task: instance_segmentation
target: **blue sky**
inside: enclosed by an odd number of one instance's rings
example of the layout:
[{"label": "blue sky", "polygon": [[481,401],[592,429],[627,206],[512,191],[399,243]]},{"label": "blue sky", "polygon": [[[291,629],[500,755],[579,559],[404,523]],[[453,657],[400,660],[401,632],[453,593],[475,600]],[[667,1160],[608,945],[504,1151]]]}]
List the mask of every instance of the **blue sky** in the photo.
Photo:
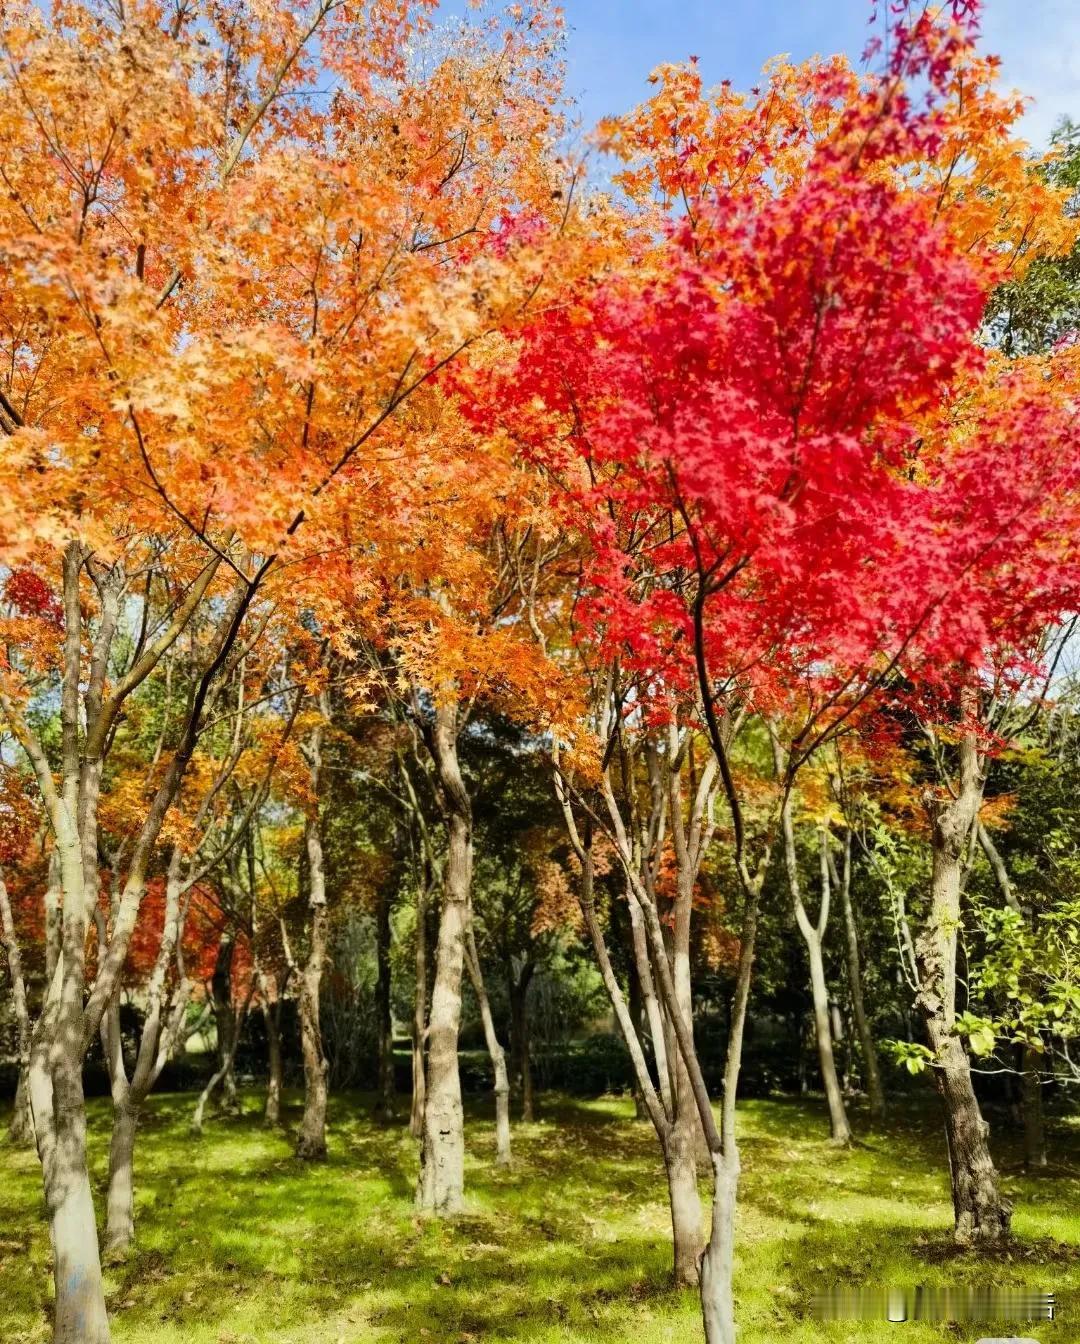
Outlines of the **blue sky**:
[{"label": "blue sky", "polygon": [[[868,33],[869,0],[562,0],[568,26],[568,84],[579,100],[586,128],[601,116],[628,109],[648,94],[647,75],[652,66],[697,54],[707,85],[728,77],[739,88],[752,86],[765,59],[784,51],[796,59],[840,50],[858,60]],[[1036,144],[1043,144],[1060,116],[1069,112],[1080,121],[1080,0],[985,0],[983,26],[985,48],[1003,57],[1003,83],[1034,97],[1024,123],[1023,133]]]}]

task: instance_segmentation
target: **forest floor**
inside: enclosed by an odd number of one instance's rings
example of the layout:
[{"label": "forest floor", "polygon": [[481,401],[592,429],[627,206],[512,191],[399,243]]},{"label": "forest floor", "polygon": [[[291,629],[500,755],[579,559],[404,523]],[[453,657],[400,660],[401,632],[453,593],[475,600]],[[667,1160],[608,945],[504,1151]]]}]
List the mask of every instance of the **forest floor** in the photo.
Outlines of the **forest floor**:
[{"label": "forest floor", "polygon": [[[263,1131],[254,1095],[241,1118],[211,1118],[200,1140],[188,1134],[191,1096],[156,1098],[140,1132],[136,1161],[138,1250],[108,1272],[107,1288],[117,1344],[470,1344],[474,1341],[676,1344],[701,1338],[696,1297],[670,1289],[667,1197],[653,1133],[621,1098],[585,1102],[544,1096],[539,1122],[515,1126],[515,1166],[496,1172],[487,1107],[469,1107],[468,1214],[449,1224],[417,1218],[411,1209],[417,1152],[404,1127],[373,1122],[369,1098],[336,1098],[332,1105],[329,1162],[309,1167],[293,1158],[288,1135]],[[989,1284],[1058,1292],[1058,1320],[1011,1328],[1047,1344],[1080,1344],[1080,1123],[1057,1122],[1052,1132],[1054,1165],[1044,1174],[1026,1176],[1006,1135],[996,1148],[1014,1204],[1015,1245],[991,1259],[953,1249],[943,1144],[935,1110],[912,1105],[845,1152],[830,1146],[820,1104],[772,1099],[742,1104],[743,1164],[736,1284],[741,1344],[808,1344],[812,1341],[973,1341],[996,1332],[990,1326],[820,1322],[809,1316],[810,1296],[832,1284],[897,1286]],[[0,1342],[35,1344],[47,1340],[51,1289],[36,1158],[0,1140]],[[91,1143],[99,1209],[103,1201],[110,1107],[91,1103]]]}]

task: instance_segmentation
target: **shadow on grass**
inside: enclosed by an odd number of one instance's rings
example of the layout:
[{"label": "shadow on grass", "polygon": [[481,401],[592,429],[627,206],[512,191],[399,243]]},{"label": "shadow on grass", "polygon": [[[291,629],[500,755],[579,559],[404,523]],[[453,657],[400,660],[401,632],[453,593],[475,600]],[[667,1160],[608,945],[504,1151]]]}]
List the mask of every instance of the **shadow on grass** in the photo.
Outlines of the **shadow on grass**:
[{"label": "shadow on grass", "polygon": [[[294,1157],[292,1130],[301,1112],[295,1096],[287,1098],[284,1129],[266,1130],[257,1098],[247,1098],[239,1118],[211,1117],[201,1139],[189,1134],[190,1096],[155,1098],[143,1122],[136,1155],[138,1248],[106,1276],[118,1343],[262,1344],[265,1340],[329,1344],[381,1341],[657,1341],[699,1337],[695,1295],[671,1290],[668,1212],[658,1148],[650,1126],[634,1122],[629,1100],[546,1099],[543,1120],[514,1129],[515,1161],[510,1171],[495,1169],[490,1105],[485,1098],[468,1106],[468,1213],[450,1222],[419,1218],[411,1209],[418,1151],[406,1128],[375,1117],[372,1097],[333,1098],[327,1162],[307,1165]],[[807,1314],[812,1294],[830,1283],[980,1282],[992,1262],[995,1282],[1042,1284],[1044,1265],[1065,1283],[1080,1284],[1080,1253],[1045,1234],[1053,1222],[1033,1203],[1030,1240],[1009,1259],[959,1253],[948,1238],[950,1215],[940,1127],[934,1112],[900,1110],[856,1147],[839,1151],[828,1143],[824,1110],[815,1100],[750,1101],[740,1111],[743,1154],[737,1282],[744,1341],[817,1338]],[[46,1245],[36,1160],[0,1145],[0,1340],[44,1340],[49,1301]],[[105,1184],[109,1117],[107,1102],[91,1106],[93,1177],[100,1207]],[[1017,1179],[1019,1201],[1047,1184]],[[1080,1187],[1068,1184],[1065,1201],[1076,1208]]]}]

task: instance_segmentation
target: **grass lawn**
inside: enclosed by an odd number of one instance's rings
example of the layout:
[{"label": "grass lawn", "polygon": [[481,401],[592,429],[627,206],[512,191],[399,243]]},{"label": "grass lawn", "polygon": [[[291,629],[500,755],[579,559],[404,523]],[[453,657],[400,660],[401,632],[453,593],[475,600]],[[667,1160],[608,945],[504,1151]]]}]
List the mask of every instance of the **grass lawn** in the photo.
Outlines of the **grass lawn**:
[{"label": "grass lawn", "polygon": [[[200,1141],[186,1131],[193,1097],[157,1097],[140,1131],[136,1160],[138,1250],[106,1277],[116,1340],[142,1344],[350,1344],[429,1340],[434,1344],[504,1341],[663,1344],[700,1338],[696,1297],[669,1288],[669,1227],[664,1183],[653,1133],[621,1098],[584,1102],[543,1097],[541,1121],[514,1129],[515,1165],[508,1173],[493,1170],[494,1137],[483,1106],[469,1116],[468,1214],[450,1224],[420,1219],[411,1210],[417,1150],[403,1127],[383,1127],[371,1120],[368,1097],[337,1098],[332,1102],[329,1163],[308,1168],[292,1156],[288,1135],[263,1131],[254,1095],[241,1119],[211,1119]],[[743,1165],[736,1281],[741,1343],[893,1340],[912,1344],[1010,1334],[1006,1327],[813,1321],[807,1313],[810,1294],[830,1284],[1022,1286],[1059,1293],[1058,1320],[1013,1326],[1012,1332],[1059,1344],[1080,1344],[1080,1124],[1051,1131],[1053,1165],[1046,1175],[1023,1176],[1015,1150],[1003,1138],[996,1151],[1015,1207],[1016,1244],[992,1260],[954,1251],[941,1133],[934,1110],[912,1108],[847,1152],[830,1148],[823,1108],[811,1102],[771,1100],[742,1105]],[[7,1344],[47,1341],[51,1285],[36,1158],[0,1142],[0,1341]],[[92,1152],[99,1208],[103,1205],[109,1106],[91,1104]]]}]

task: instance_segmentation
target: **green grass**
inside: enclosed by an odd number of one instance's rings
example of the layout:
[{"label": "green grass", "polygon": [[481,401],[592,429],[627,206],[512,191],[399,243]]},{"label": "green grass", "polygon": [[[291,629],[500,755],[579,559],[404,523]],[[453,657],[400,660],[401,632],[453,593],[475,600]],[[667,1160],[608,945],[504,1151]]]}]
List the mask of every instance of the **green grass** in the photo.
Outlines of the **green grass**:
[{"label": "green grass", "polygon": [[[186,1131],[192,1097],[156,1098],[140,1132],[137,1156],[137,1252],[106,1275],[116,1341],[134,1344],[351,1344],[409,1341],[451,1344],[498,1341],[676,1344],[701,1337],[695,1295],[670,1289],[666,1193],[653,1134],[621,1099],[580,1102],[545,1097],[542,1120],[515,1129],[516,1163],[509,1173],[493,1170],[493,1135],[483,1107],[469,1112],[468,1214],[448,1224],[416,1217],[411,1206],[417,1154],[403,1127],[383,1127],[371,1120],[368,1098],[336,1098],[331,1109],[331,1160],[310,1168],[293,1158],[288,1136],[262,1130],[255,1096],[240,1119],[211,1119],[200,1141]],[[1080,1344],[1080,1129],[1061,1123],[1052,1134],[1054,1166],[1046,1175],[1025,1177],[1006,1138],[997,1149],[1015,1210],[1015,1245],[992,1260],[953,1250],[940,1128],[933,1110],[912,1108],[847,1152],[828,1145],[824,1113],[815,1103],[775,1100],[742,1105],[743,1161],[736,1288],[742,1344],[878,1341],[974,1340],[996,1332],[988,1326],[816,1322],[807,1314],[810,1294],[829,1283],[897,1285],[995,1284],[1058,1291],[1061,1308],[1057,1322],[1011,1328],[1055,1344]],[[51,1286],[36,1159],[0,1142],[0,1341],[29,1344],[47,1340]],[[107,1102],[91,1104],[92,1176],[102,1206],[109,1117]]]}]

